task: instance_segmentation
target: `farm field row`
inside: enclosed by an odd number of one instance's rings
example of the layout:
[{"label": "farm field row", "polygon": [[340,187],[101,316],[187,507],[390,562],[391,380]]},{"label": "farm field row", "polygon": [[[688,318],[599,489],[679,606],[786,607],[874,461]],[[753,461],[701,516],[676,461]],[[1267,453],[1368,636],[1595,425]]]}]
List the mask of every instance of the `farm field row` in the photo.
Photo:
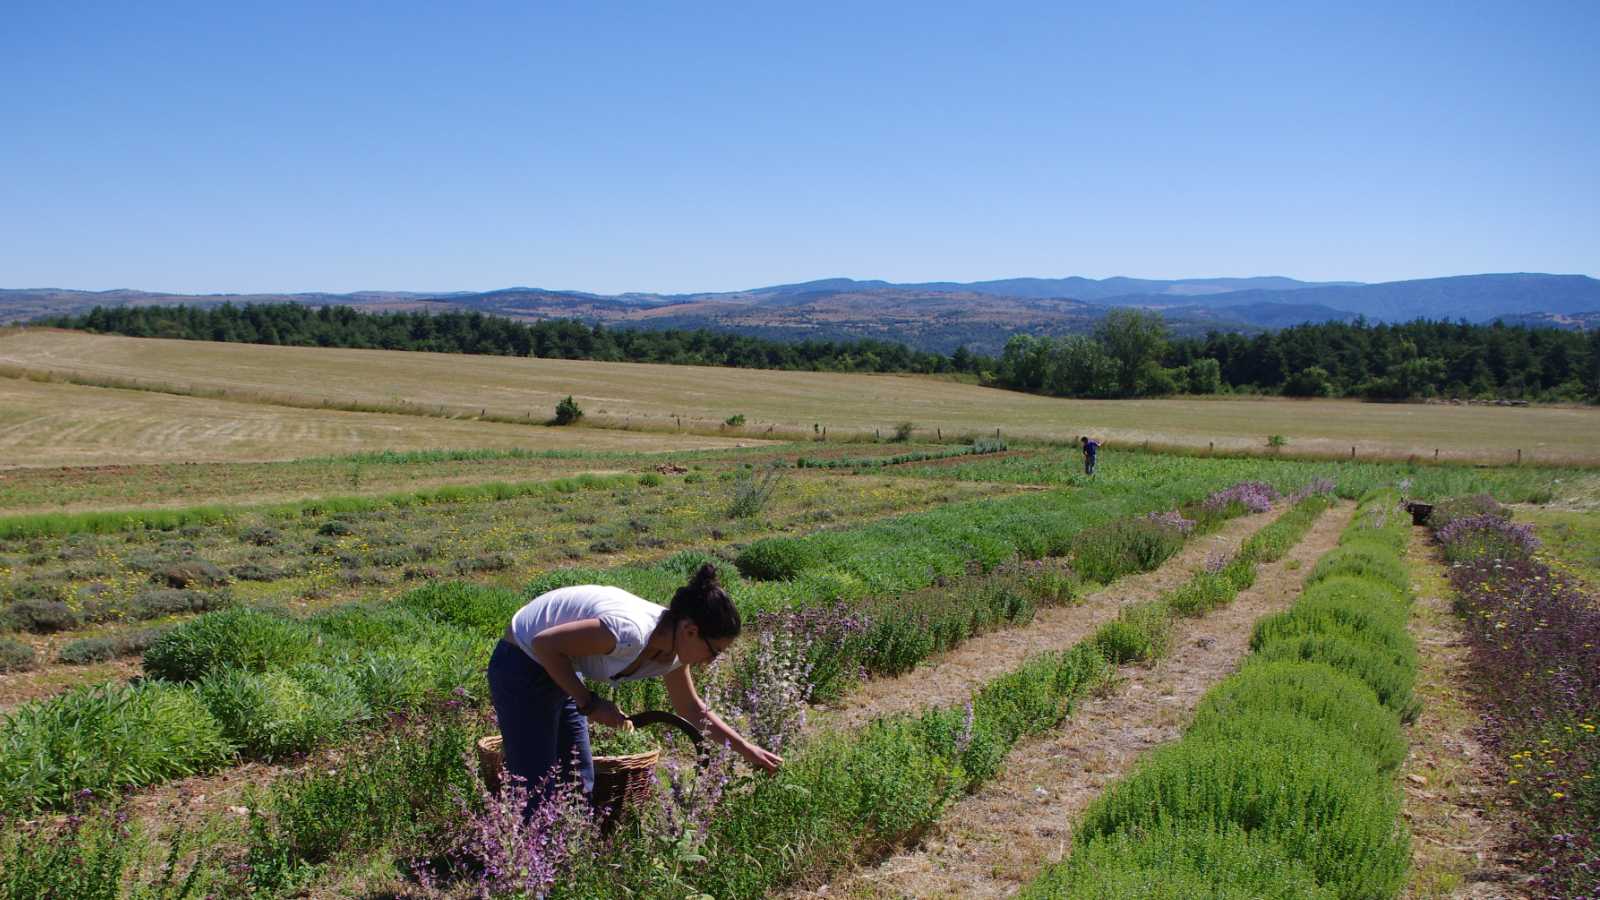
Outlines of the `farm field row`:
[{"label": "farm field row", "polygon": [[[520,586],[535,574],[586,559],[614,562],[768,535],[861,524],[874,518],[1004,492],[991,486],[875,477],[840,479],[795,472],[787,476],[759,516],[729,517],[731,499],[756,476],[740,467],[675,474],[589,476],[532,483],[506,499],[484,497],[362,508],[327,500],[301,511],[244,510],[173,531],[141,529],[118,533],[18,538],[0,542],[0,612],[36,652],[36,660],[86,663],[142,651],[157,627],[210,608],[236,605],[277,606],[304,612],[361,597],[382,598],[407,585],[447,576]],[[10,677],[0,693],[5,704],[64,683],[58,672]]]},{"label": "farm field row", "polygon": [[632,452],[628,451],[496,449],[388,451],[254,463],[158,463],[134,465],[45,467],[39,466],[0,469],[0,517],[35,512],[64,513],[113,509],[176,507],[211,504],[269,504],[314,497],[378,494],[446,485],[563,477],[585,473],[650,472],[665,464],[719,469],[748,460],[756,464],[775,458],[828,461],[915,454],[947,453],[962,450],[961,446],[937,445],[770,444],[763,441],[749,448]]},{"label": "farm field row", "polygon": [[[0,337],[0,364],[22,371],[92,379],[134,381],[174,391],[313,405],[323,402],[538,420],[570,393],[597,422],[645,428],[717,431],[728,416],[745,415],[747,433],[758,438],[770,427],[789,436],[810,436],[814,425],[838,432],[873,433],[909,420],[924,430],[985,433],[999,427],[1011,435],[1064,441],[1089,432],[1126,446],[1144,442],[1231,450],[1260,448],[1271,434],[1285,436],[1292,451],[1343,457],[1355,446],[1360,455],[1391,458],[1420,457],[1510,463],[1521,448],[1524,462],[1600,462],[1594,446],[1600,411],[1582,408],[1503,408],[1268,399],[1088,401],[1040,397],[927,377],[808,373],[380,351],[277,347],[117,337],[32,329]],[[465,446],[434,441],[430,446]]]},{"label": "farm field row", "polygon": [[754,438],[624,431],[619,429],[557,428],[446,418],[245,403],[156,392],[35,381],[24,378],[0,377],[0,466],[99,466],[143,463],[262,461],[386,451],[426,451],[440,448],[557,449],[656,451],[727,447],[754,444]]}]

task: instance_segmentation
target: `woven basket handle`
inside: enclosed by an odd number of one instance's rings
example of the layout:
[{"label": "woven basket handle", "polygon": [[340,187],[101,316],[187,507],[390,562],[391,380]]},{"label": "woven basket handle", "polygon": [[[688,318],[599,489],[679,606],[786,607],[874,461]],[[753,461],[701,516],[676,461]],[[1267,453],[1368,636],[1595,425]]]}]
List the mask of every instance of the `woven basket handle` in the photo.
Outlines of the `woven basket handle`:
[{"label": "woven basket handle", "polygon": [[673,726],[689,737],[698,749],[703,742],[703,737],[700,731],[688,721],[670,712],[651,710],[629,716],[628,720],[636,726],[645,726],[657,724]]}]

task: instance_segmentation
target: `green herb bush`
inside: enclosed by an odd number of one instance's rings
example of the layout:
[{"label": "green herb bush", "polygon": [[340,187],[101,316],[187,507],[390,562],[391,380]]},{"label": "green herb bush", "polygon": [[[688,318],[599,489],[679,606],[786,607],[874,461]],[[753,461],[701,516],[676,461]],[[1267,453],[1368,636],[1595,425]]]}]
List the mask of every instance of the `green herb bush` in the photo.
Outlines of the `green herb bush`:
[{"label": "green herb bush", "polygon": [[281,614],[257,608],[239,607],[205,614],[176,626],[161,636],[144,653],[145,672],[154,677],[177,681],[195,681],[219,670],[232,669],[256,672],[285,667],[310,657],[314,649],[311,630],[303,624]]}]

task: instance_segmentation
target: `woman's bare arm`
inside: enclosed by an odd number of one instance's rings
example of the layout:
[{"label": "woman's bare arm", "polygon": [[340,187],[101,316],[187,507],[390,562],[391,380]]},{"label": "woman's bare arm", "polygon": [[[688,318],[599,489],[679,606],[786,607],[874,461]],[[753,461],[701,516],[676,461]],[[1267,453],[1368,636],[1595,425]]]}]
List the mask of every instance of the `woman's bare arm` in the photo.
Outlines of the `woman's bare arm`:
[{"label": "woman's bare arm", "polygon": [[[580,708],[589,706],[593,694],[578,677],[572,662],[574,657],[610,654],[616,647],[615,636],[597,619],[585,619],[550,627],[538,633],[532,641],[532,654],[559,687],[575,700]],[[593,697],[593,706],[587,714],[590,719],[611,727],[623,727],[626,719],[613,704],[603,698]]]},{"label": "woman's bare arm", "polygon": [[664,674],[663,680],[675,711],[681,716],[697,726],[715,743],[729,745],[747,759],[752,766],[774,774],[784,761],[780,756],[750,742],[713,712],[698,695],[687,666],[681,666]]}]

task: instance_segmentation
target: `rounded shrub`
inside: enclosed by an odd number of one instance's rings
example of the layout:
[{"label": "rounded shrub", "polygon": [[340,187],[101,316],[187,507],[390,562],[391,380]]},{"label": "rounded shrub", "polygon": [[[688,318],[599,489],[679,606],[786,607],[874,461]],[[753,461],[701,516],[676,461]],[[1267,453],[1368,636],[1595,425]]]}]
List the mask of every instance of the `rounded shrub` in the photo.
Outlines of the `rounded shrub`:
[{"label": "rounded shrub", "polygon": [[515,591],[458,581],[448,581],[429,584],[406,593],[396,601],[399,607],[435,621],[445,623],[480,634],[499,634],[525,602]]},{"label": "rounded shrub", "polygon": [[174,627],[151,644],[144,654],[144,669],[150,676],[176,681],[193,681],[225,667],[257,672],[290,666],[309,657],[313,649],[312,633],[306,626],[283,615],[251,607],[240,607],[208,613]]},{"label": "rounded shrub", "polygon": [[1269,642],[1257,651],[1257,658],[1264,661],[1289,660],[1322,663],[1356,677],[1375,691],[1378,701],[1400,716],[1403,722],[1413,722],[1420,710],[1420,702],[1415,699],[1412,691],[1415,674],[1415,654],[1405,654],[1336,634],[1309,634]]},{"label": "rounded shrub", "polygon": [[66,603],[59,600],[40,597],[24,597],[16,600],[4,609],[4,614],[9,624],[18,629],[41,634],[45,634],[74,629],[83,624],[82,615]]},{"label": "rounded shrub", "polygon": [[1220,683],[1208,693],[1196,711],[1193,729],[1211,728],[1210,721],[1250,713],[1277,713],[1299,716],[1315,721],[1331,732],[1343,735],[1369,755],[1380,769],[1392,769],[1404,759],[1408,748],[1396,714],[1379,703],[1375,691],[1356,678],[1320,663],[1293,661],[1251,661],[1239,672]]},{"label": "rounded shrub", "polygon": [[1338,576],[1348,576],[1379,581],[1404,594],[1409,592],[1409,576],[1404,566],[1388,548],[1379,543],[1363,539],[1348,542],[1323,556],[1312,570],[1306,583],[1311,584]]},{"label": "rounded shrub", "polygon": [[1392,590],[1383,585],[1346,577],[1335,577],[1311,586],[1292,609],[1260,619],[1253,630],[1250,646],[1254,652],[1273,641],[1310,634],[1335,634],[1386,648],[1398,654],[1414,654],[1414,643],[1405,629],[1403,609]]},{"label": "rounded shrub", "polygon": [[[364,710],[353,684],[322,694],[285,671],[255,672],[229,668],[206,677],[197,687],[201,700],[222,725],[223,732],[249,756],[271,760],[306,751],[344,735]],[[333,682],[309,677],[319,687],[329,688]],[[307,677],[307,670],[298,670],[301,677]]]},{"label": "rounded shrub", "polygon": [[741,551],[735,561],[736,567],[743,576],[758,580],[791,580],[820,564],[821,556],[813,542],[792,538],[766,538],[754,542]]},{"label": "rounded shrub", "polygon": [[0,636],[0,673],[5,673],[23,671],[33,668],[35,664],[35,652],[29,644],[9,636]]}]

